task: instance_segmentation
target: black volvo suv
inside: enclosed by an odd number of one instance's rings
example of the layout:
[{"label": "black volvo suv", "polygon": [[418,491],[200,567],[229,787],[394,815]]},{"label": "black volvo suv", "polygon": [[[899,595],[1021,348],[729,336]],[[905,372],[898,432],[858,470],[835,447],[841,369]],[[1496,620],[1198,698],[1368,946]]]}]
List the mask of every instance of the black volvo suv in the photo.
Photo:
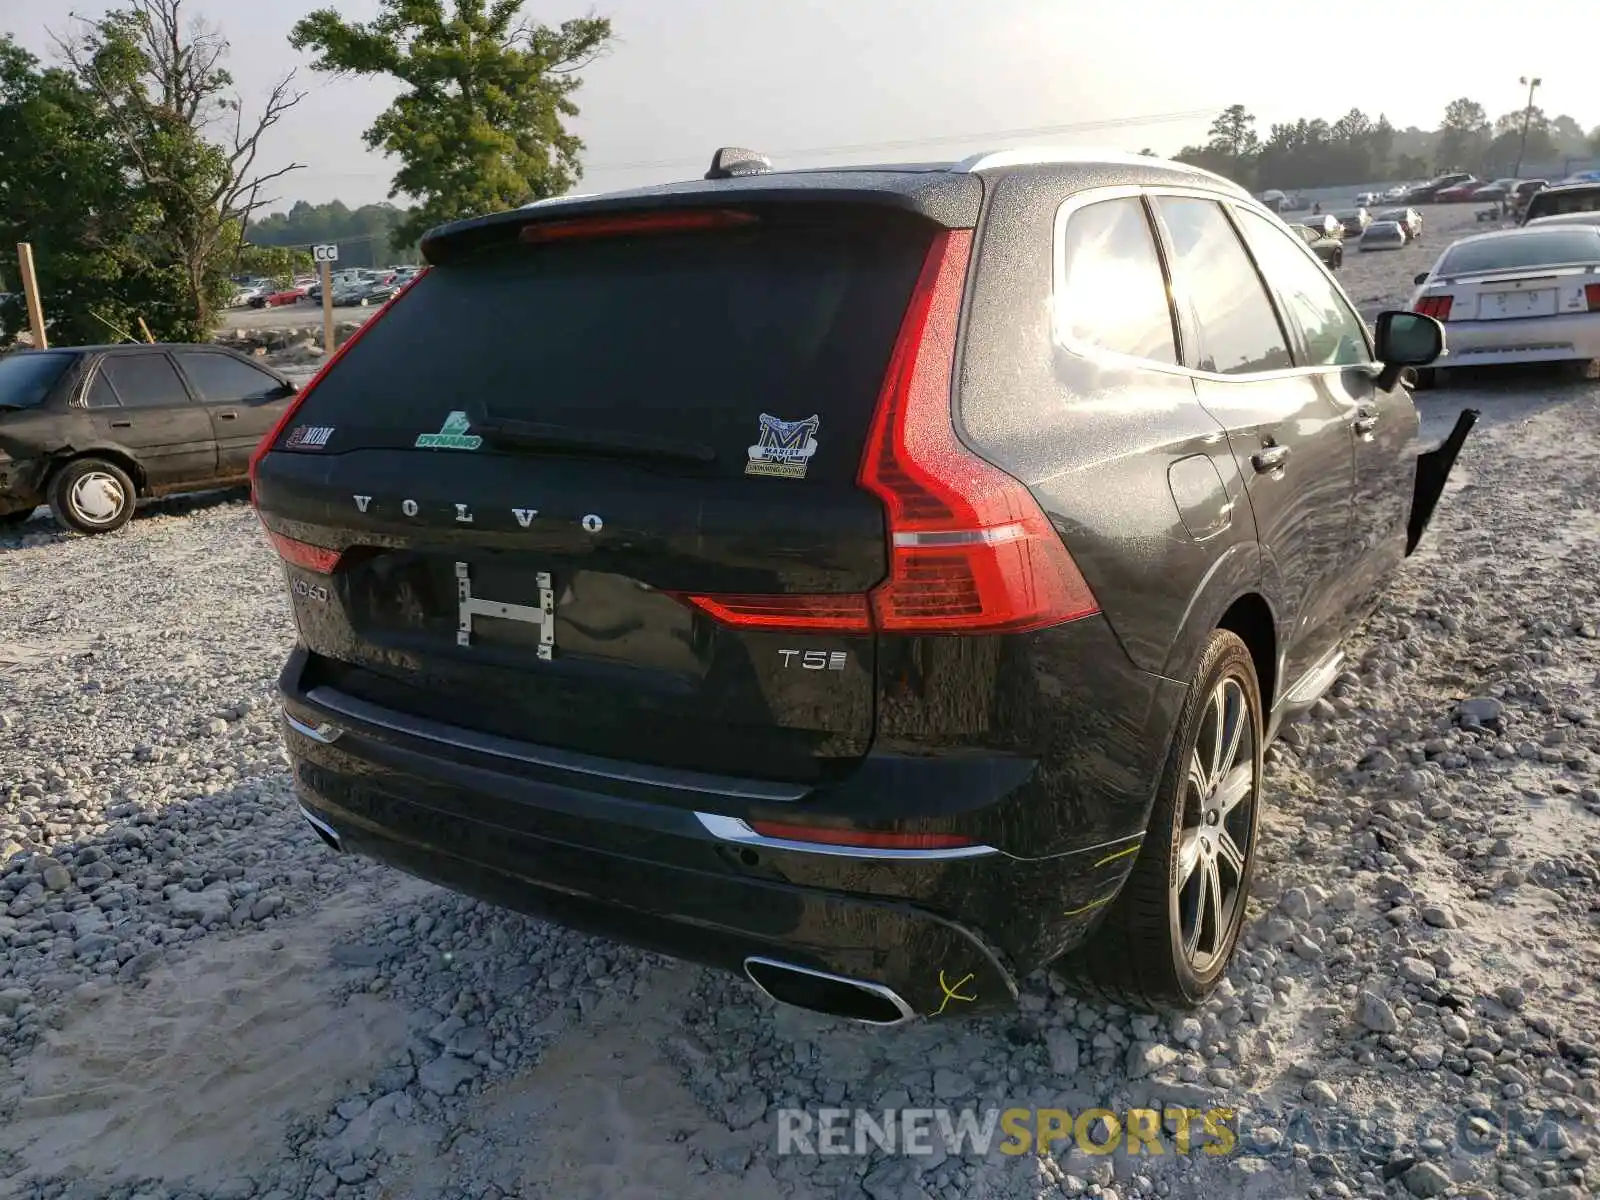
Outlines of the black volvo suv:
[{"label": "black volvo suv", "polygon": [[428,268],[326,364],[252,462],[254,502],[285,567],[300,638],[280,678],[288,745],[304,814],[328,844],[565,924],[744,973],[776,999],[876,1023],[1010,1006],[1022,975],[1053,960],[1136,1005],[1194,1004],[1218,982],[1238,938],[1255,852],[1264,747],[1282,722],[1312,706],[1340,670],[1340,644],[1420,537],[1475,413],[1438,449],[1418,455],[1418,417],[1400,374],[1441,353],[1442,327],[1413,313],[1384,313],[1371,332],[1303,241],[1236,186],[1197,169],[1142,157],[1000,153],[952,165],[774,172],[752,152],[721,150],[704,181],[538,204],[437,229],[423,242]]}]

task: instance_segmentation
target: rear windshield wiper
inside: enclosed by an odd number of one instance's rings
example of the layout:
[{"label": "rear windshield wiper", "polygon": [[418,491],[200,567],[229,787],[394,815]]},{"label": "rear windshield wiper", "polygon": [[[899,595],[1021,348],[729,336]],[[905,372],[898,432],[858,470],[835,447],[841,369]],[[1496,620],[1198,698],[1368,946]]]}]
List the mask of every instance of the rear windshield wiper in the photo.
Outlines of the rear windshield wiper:
[{"label": "rear windshield wiper", "polygon": [[472,420],[472,429],[483,436],[489,444],[502,447],[575,452],[604,456],[650,458],[706,464],[716,461],[716,451],[708,444],[619,431],[590,429],[534,422],[489,414]]}]

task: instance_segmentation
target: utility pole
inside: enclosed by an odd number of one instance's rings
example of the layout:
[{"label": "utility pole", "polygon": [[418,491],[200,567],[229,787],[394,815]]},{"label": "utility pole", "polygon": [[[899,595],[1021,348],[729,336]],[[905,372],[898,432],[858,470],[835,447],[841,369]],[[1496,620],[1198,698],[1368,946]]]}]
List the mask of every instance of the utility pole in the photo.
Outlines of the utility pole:
[{"label": "utility pole", "polygon": [[1528,87],[1528,96],[1524,114],[1518,158],[1513,173],[1513,177],[1519,178],[1525,154],[1535,90],[1542,84],[1542,78],[1524,76],[1519,78],[1519,83]]}]

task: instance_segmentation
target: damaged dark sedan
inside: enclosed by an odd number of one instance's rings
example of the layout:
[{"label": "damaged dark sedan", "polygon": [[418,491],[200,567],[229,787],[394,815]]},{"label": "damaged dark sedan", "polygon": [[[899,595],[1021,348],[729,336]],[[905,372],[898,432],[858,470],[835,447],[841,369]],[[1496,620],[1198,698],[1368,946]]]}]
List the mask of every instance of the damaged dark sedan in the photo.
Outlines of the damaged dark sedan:
[{"label": "damaged dark sedan", "polygon": [[15,351],[0,357],[0,528],[22,524],[41,505],[48,505],[62,527],[84,534],[109,533],[129,522],[141,498],[234,485],[244,482],[252,449],[285,412],[296,385],[277,373],[217,346],[150,344]]}]

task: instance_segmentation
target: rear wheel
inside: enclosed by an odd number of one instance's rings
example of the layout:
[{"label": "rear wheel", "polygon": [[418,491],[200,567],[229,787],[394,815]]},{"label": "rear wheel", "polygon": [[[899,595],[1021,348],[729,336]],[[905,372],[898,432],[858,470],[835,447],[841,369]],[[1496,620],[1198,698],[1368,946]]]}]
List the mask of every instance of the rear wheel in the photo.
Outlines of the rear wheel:
[{"label": "rear wheel", "polygon": [[1221,630],[1212,633],[1195,676],[1153,808],[1149,830],[1127,881],[1090,942],[1067,964],[1118,1001],[1143,1008],[1194,1007],[1211,994],[1230,962],[1242,927],[1253,874],[1263,767],[1264,731],[1259,688],[1250,653],[1238,635]]},{"label": "rear wheel", "polygon": [[48,488],[49,505],[58,523],[69,529],[86,534],[108,533],[121,528],[133,517],[137,495],[133,482],[121,467],[109,461],[85,457],[69,463],[56,474]]}]

